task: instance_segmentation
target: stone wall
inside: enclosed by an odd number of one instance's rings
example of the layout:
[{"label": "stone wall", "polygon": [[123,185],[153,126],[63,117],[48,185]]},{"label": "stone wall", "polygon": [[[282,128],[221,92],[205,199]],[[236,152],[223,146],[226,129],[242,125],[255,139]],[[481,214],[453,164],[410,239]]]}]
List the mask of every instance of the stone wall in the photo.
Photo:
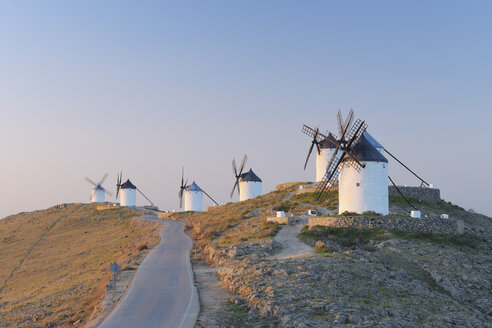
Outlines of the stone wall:
[{"label": "stone wall", "polygon": [[[418,199],[432,203],[439,203],[441,200],[440,193],[439,189],[424,187],[400,186],[398,187],[404,196]],[[297,189],[295,194],[312,193],[316,191],[317,183],[310,184],[304,185],[302,189]],[[394,186],[388,186],[389,195],[401,196],[400,195]]]},{"label": "stone wall", "polygon": [[382,217],[310,217],[308,223],[309,227],[318,225],[323,226],[343,228],[347,228],[349,227],[363,229],[377,228],[382,229],[409,232],[421,232],[443,234],[463,234],[464,230],[464,224],[462,220],[452,219],[428,218],[424,218]]},{"label": "stone wall", "polygon": [[[418,187],[398,186],[398,188],[404,196],[414,198],[433,203],[439,203],[441,199],[440,196],[440,190],[438,189],[423,187]],[[389,195],[401,196],[400,195],[394,186],[389,186]]]}]

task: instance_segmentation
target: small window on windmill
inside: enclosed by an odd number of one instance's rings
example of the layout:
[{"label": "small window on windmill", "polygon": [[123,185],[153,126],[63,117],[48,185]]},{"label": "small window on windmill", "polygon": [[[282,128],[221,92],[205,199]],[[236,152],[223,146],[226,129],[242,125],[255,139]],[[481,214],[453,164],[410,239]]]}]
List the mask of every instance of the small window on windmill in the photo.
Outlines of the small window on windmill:
[{"label": "small window on windmill", "polygon": [[360,187],[360,183],[356,183],[356,186],[359,187]]}]

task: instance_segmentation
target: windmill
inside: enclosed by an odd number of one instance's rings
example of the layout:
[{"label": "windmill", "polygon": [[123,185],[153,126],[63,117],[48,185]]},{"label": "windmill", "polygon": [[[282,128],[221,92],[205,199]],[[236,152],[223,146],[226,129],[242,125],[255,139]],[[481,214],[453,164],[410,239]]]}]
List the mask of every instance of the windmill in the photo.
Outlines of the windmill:
[{"label": "windmill", "polygon": [[120,196],[120,206],[136,206],[136,190],[153,206],[154,206],[153,202],[139,189],[138,189],[128,178],[126,182],[122,183],[122,171],[117,176],[117,181],[116,185],[117,189],[116,193],[116,197]]},{"label": "windmill", "polygon": [[362,213],[371,211],[385,215],[388,211],[388,188],[387,159],[363,136],[367,126],[364,121],[357,119],[352,125],[353,115],[352,109],[344,121],[340,109],[337,114],[338,128],[338,138],[331,134],[333,138],[320,133],[318,129],[313,129],[304,124],[301,131],[319,142],[326,140],[334,146],[334,151],[329,161],[323,178],[316,187],[317,199],[322,198],[326,189],[330,189],[339,186],[339,213],[348,212]]},{"label": "windmill", "polygon": [[[303,132],[312,138],[311,144],[304,166],[304,171],[306,168],[310,157],[315,144],[317,149],[316,156],[316,182],[322,181],[329,163],[335,151],[338,141],[334,135],[327,131],[326,135],[319,133],[319,126],[315,129],[303,129]],[[342,120],[341,113],[338,114],[339,130],[339,135],[343,135],[343,130],[345,126],[350,125],[353,119],[353,109],[349,113],[347,118],[343,124]]]},{"label": "windmill", "polygon": [[237,188],[239,196],[239,201],[247,200],[262,195],[262,180],[254,173],[252,169],[245,173],[243,173],[244,167],[247,159],[247,155],[245,154],[241,163],[239,173],[237,169],[235,159],[233,159],[232,166],[234,175],[236,180],[230,195],[232,199],[234,193],[236,188]]},{"label": "windmill", "polygon": [[191,185],[185,186],[183,193],[184,197],[184,211],[196,211],[200,212],[203,211],[203,194],[205,194],[216,206],[220,206],[212,197],[201,188],[193,181]]},{"label": "windmill", "polygon": [[[353,118],[353,111],[351,110],[344,123],[340,109],[337,114],[339,133],[339,137],[337,138],[331,133],[329,131],[327,136],[319,132],[319,127],[316,130],[304,124],[302,130],[303,133],[315,139],[317,143],[326,140],[334,146],[334,151],[329,161],[324,175],[322,180],[317,186],[318,197],[321,197],[321,194],[328,185],[332,187],[336,186],[339,172],[339,166],[346,157],[348,159],[348,163],[359,171],[364,167],[358,158],[358,154],[354,152],[353,147],[356,144],[367,128],[365,122],[358,119],[351,127],[351,125]],[[341,155],[337,156],[340,151]],[[309,159],[310,152],[308,156]]]},{"label": "windmill", "polygon": [[105,202],[105,195],[106,193],[111,196],[113,194],[102,187],[102,183],[104,182],[108,175],[107,172],[100,180],[97,184],[89,178],[87,177],[84,179],[95,187],[92,189],[91,196],[88,198],[93,202]]},{"label": "windmill", "polygon": [[187,178],[185,183],[184,178],[184,167],[182,167],[182,174],[180,187],[179,192],[179,198],[180,206],[178,207],[182,208],[183,206],[183,198],[184,190],[186,189],[188,180]]}]

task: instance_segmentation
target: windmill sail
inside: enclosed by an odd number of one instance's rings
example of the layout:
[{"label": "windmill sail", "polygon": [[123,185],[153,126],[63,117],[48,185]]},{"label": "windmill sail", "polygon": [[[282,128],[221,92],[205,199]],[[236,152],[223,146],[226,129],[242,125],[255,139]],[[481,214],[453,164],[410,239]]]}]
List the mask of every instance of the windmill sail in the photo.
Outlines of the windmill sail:
[{"label": "windmill sail", "polygon": [[245,154],[243,157],[239,171],[237,169],[235,159],[233,159],[232,164],[233,173],[236,179],[232,190],[230,196],[232,199],[235,190],[237,187],[238,193],[239,194],[240,194],[240,190],[239,181],[242,175],[247,159],[247,155]]},{"label": "windmill sail", "polygon": [[354,116],[352,109],[344,121],[340,109],[337,114],[338,128],[339,136],[336,140],[328,130],[326,134],[331,137],[327,137],[319,132],[319,128],[313,129],[304,124],[302,130],[303,133],[313,138],[304,167],[305,168],[314,145],[318,146],[321,141],[325,142],[325,140],[333,145],[335,149],[329,161],[324,175],[316,190],[318,200],[322,197],[323,193],[327,187],[330,189],[338,185],[338,178],[342,163],[345,162],[353,167],[359,172],[365,166],[362,164],[359,156],[354,150],[352,146],[357,144],[367,127],[364,121],[358,119],[352,126],[353,116]]}]

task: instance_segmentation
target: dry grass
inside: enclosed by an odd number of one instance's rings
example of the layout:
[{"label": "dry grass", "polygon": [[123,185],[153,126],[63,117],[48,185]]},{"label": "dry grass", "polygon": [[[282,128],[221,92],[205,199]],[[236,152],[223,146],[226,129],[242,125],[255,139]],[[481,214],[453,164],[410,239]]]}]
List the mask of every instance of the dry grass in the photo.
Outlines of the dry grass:
[{"label": "dry grass", "polygon": [[283,200],[283,198],[298,187],[301,183],[291,183],[278,186],[277,190],[256,198],[240,202],[229,203],[225,205],[211,208],[206,212],[199,212],[175,213],[169,218],[171,219],[188,221],[188,228],[192,228],[192,236],[200,242],[211,243],[218,245],[230,245],[241,242],[256,241],[274,236],[279,229],[278,223],[266,223],[266,217],[274,215],[274,211],[282,206],[291,213],[297,214],[306,211],[308,207],[292,202]]},{"label": "dry grass", "polygon": [[122,266],[140,252],[137,246],[145,244],[151,247],[159,242],[158,223],[143,221],[135,218],[137,212],[126,208],[117,208],[105,211],[97,211],[95,205],[73,204],[60,209],[55,208],[12,216],[0,221],[0,326],[66,326],[77,322],[81,323],[85,321],[101,296],[110,277],[108,270],[114,259]]},{"label": "dry grass", "polygon": [[318,200],[318,194],[314,192],[308,192],[295,195],[291,198],[291,200],[320,206],[329,209],[336,209],[338,206],[338,190],[331,190],[329,191],[324,191]]}]

